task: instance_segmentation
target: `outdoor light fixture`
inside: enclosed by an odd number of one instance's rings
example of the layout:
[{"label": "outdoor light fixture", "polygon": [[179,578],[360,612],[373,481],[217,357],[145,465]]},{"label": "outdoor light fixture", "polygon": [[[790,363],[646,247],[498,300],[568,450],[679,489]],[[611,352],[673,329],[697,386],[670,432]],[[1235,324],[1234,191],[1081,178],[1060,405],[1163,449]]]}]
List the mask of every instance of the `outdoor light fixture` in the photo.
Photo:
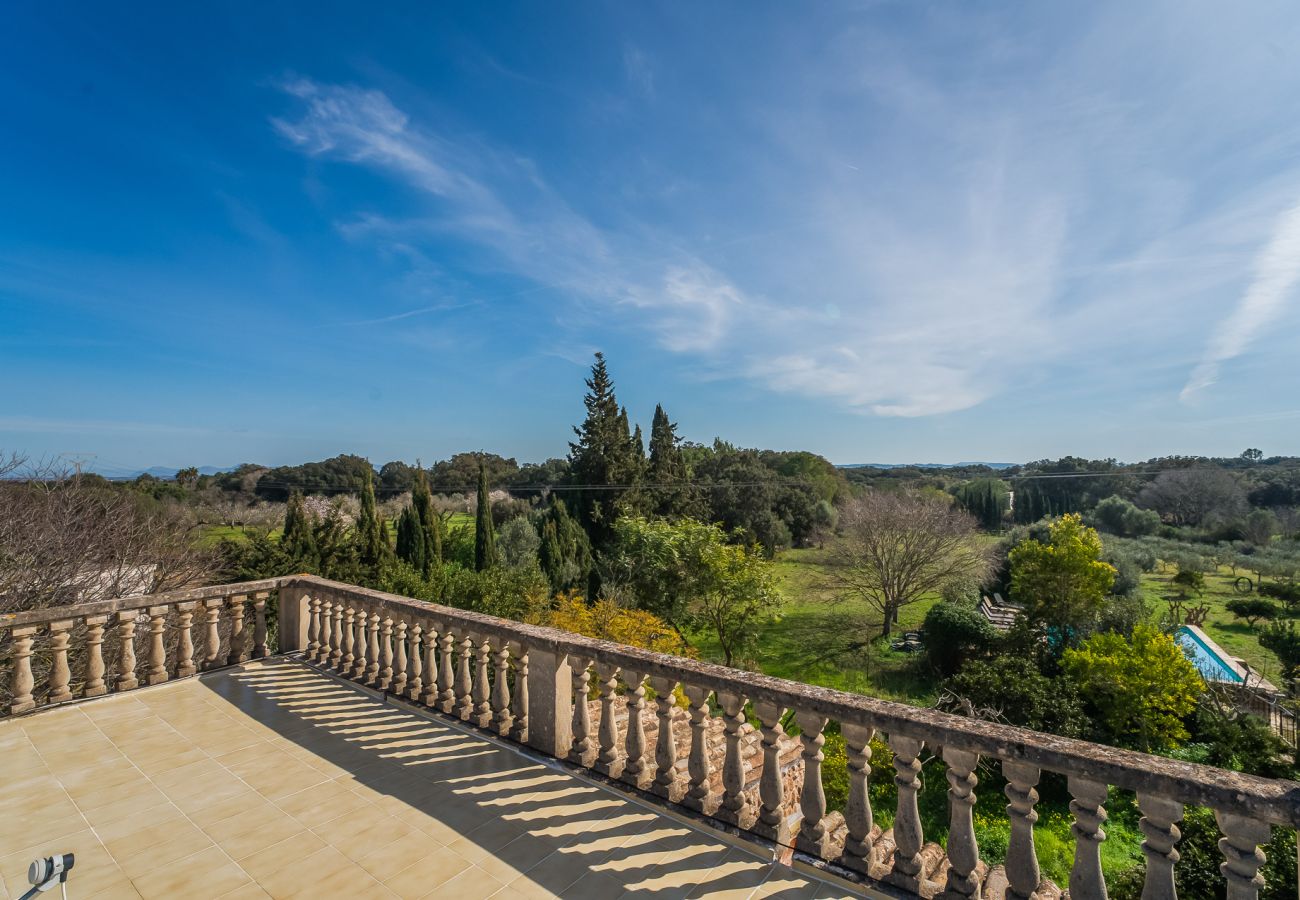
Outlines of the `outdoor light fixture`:
[{"label": "outdoor light fixture", "polygon": [[74,865],[74,853],[65,853],[37,859],[29,865],[28,878],[33,887],[19,899],[28,900],[40,893],[50,890],[56,883],[60,885],[65,900],[67,896],[66,885],[68,874]]}]

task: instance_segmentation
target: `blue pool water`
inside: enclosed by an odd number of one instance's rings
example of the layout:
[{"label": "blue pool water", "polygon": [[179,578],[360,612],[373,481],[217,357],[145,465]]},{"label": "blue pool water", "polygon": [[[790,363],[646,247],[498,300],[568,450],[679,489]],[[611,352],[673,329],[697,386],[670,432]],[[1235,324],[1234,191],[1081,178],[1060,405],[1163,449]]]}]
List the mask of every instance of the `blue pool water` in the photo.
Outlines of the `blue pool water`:
[{"label": "blue pool water", "polygon": [[1234,683],[1240,683],[1244,680],[1216,652],[1211,649],[1193,632],[1184,626],[1179,628],[1173,637],[1206,680]]}]

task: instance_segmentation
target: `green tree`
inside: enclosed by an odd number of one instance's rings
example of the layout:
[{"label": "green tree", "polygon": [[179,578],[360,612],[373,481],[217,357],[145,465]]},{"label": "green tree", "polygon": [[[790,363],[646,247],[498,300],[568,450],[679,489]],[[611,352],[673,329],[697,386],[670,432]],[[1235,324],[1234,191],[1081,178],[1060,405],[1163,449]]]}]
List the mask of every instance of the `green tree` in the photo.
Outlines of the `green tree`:
[{"label": "green tree", "polygon": [[540,545],[538,549],[539,562],[551,585],[552,592],[557,593],[580,588],[585,588],[592,565],[592,555],[588,536],[576,519],[570,515],[564,501],[556,497],[543,514],[539,523]]},{"label": "green tree", "polygon": [[1126,537],[1137,537],[1155,533],[1160,527],[1160,516],[1153,510],[1140,509],[1130,501],[1116,495],[1112,495],[1100,501],[1092,511],[1091,518],[1102,531]]},{"label": "green tree", "polygon": [[1004,517],[1010,506],[1010,493],[1006,483],[997,478],[983,478],[963,484],[953,492],[958,504],[975,518],[985,530],[994,531],[1000,528]]},{"label": "green tree", "polygon": [[425,573],[427,564],[423,529],[413,504],[405,507],[399,516],[396,528],[396,557],[410,564],[415,571]]},{"label": "green tree", "polygon": [[660,404],[656,406],[652,422],[646,480],[651,487],[647,492],[652,499],[651,508],[655,514],[668,517],[691,515],[699,510],[699,500],[686,484],[689,477],[685,459],[680,446],[681,441],[676,432],[676,424],[672,423]]},{"label": "green tree", "polygon": [[942,674],[951,675],[959,670],[969,658],[995,645],[998,633],[973,604],[944,602],[935,603],[927,612],[924,622],[925,646],[930,663]]},{"label": "green tree", "polygon": [[495,566],[498,562],[495,545],[495,535],[491,510],[491,505],[486,466],[481,466],[479,472],[475,529],[475,569],[480,572]]},{"label": "green tree", "polygon": [[319,561],[319,555],[314,533],[313,524],[305,509],[302,494],[294,490],[289,496],[286,505],[285,521],[279,547],[289,559],[298,562],[303,569],[313,569]]},{"label": "green tree", "polygon": [[1282,670],[1283,678],[1293,686],[1300,674],[1300,634],[1296,630],[1294,622],[1288,622],[1272,622],[1260,632],[1259,639],[1260,645],[1269,650],[1277,657]]},{"label": "green tree", "polygon": [[423,543],[423,574],[427,577],[443,562],[442,541],[443,522],[433,506],[432,496],[427,475],[422,466],[417,463],[417,469],[413,485],[412,503],[420,528],[420,537]]},{"label": "green tree", "polygon": [[1147,623],[1134,627],[1130,640],[1115,632],[1101,632],[1089,637],[1078,649],[1066,649],[1062,659],[1063,670],[1079,685],[1080,692],[1096,713],[1095,720],[1112,743],[1145,751],[1172,749],[1189,737],[1183,721],[1193,712],[1204,689],[1204,682],[1194,666],[1172,638]]},{"label": "green tree", "polygon": [[580,487],[575,496],[578,517],[587,531],[594,549],[599,553],[612,541],[614,523],[618,516],[623,497],[638,479],[641,460],[634,448],[626,411],[619,406],[603,354],[598,352],[586,385],[588,390],[584,398],[586,416],[582,425],[574,428],[577,440],[570,443],[570,479]]},{"label": "green tree", "polygon": [[357,519],[356,528],[358,557],[362,565],[375,571],[385,560],[390,552],[385,525],[377,509],[374,490],[374,470],[367,464],[362,473],[360,499],[360,512]]},{"label": "green tree", "polygon": [[966,663],[957,675],[943,685],[949,692],[965,701],[982,717],[1004,719],[1011,724],[1068,737],[1081,737],[1087,732],[1088,722],[1080,696],[1073,682],[1067,678],[1045,676],[1028,656],[1006,654],[987,660],[974,660]]},{"label": "green tree", "polygon": [[1272,620],[1278,618],[1279,610],[1277,606],[1267,599],[1252,597],[1230,599],[1226,604],[1227,610],[1237,618],[1244,618],[1252,628],[1261,619],[1267,619]]},{"label": "green tree", "polygon": [[502,527],[497,537],[497,550],[502,564],[509,568],[535,568],[539,565],[538,556],[540,538],[537,531],[525,515],[507,521]]},{"label": "green tree", "polygon": [[1031,538],[1023,541],[1009,552],[1012,597],[1024,607],[1026,620],[1034,627],[1052,629],[1059,643],[1074,644],[1093,627],[1103,610],[1116,576],[1116,568],[1101,559],[1103,548],[1097,532],[1083,524],[1079,514],[1066,514],[1051,524],[1047,544]]}]

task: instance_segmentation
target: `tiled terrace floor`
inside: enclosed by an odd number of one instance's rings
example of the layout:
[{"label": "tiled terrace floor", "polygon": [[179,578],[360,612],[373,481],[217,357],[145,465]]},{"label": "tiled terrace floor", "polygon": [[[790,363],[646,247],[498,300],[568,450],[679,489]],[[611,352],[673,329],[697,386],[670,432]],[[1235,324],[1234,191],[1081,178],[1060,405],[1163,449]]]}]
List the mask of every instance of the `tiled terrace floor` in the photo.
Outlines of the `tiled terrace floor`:
[{"label": "tiled terrace floor", "polygon": [[482,897],[773,897],[785,899],[839,896],[843,890],[767,861],[714,835],[439,720],[389,705],[295,662],[276,660],[0,722],[0,896],[17,897],[26,890],[26,865],[39,854],[75,851],[76,864],[68,883],[69,897],[445,897],[466,900]]}]

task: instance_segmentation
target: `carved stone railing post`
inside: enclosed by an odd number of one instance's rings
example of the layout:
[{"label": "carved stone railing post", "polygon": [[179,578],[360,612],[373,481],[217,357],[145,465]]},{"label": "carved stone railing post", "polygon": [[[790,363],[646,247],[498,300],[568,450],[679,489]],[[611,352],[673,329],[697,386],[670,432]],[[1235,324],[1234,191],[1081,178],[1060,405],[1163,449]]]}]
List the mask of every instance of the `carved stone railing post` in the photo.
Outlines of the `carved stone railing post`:
[{"label": "carved stone railing post", "polygon": [[474,641],[476,663],[473,690],[473,708],[470,719],[478,728],[488,728],[492,721],[491,692],[490,675],[492,651],[491,645],[486,637],[479,637]]},{"label": "carved stone railing post", "polygon": [[509,734],[510,738],[520,743],[526,743],[528,739],[529,717],[529,691],[528,687],[529,671],[529,654],[527,645],[511,641],[509,648],[514,660],[514,683],[511,698],[511,721]]},{"label": "carved stone railing post", "polygon": [[723,797],[717,814],[720,818],[747,830],[755,820],[755,811],[750,807],[745,791],[745,766],[741,753],[742,728],[746,724],[745,711],[745,698],[736,692],[718,691],[717,698],[723,712],[725,731],[725,751],[722,775]]},{"label": "carved stone railing post", "polygon": [[408,679],[408,658],[407,654],[408,642],[407,634],[408,626],[406,620],[398,620],[392,625],[393,633],[392,639],[394,648],[393,671],[389,686],[390,691],[399,696],[405,696]]},{"label": "carved stone railing post", "polygon": [[350,677],[355,665],[355,659],[353,650],[355,631],[354,621],[355,617],[355,610],[349,605],[342,612],[340,622],[343,629],[341,636],[340,654],[338,658],[338,673],[345,677]]},{"label": "carved stone railing post", "polygon": [[319,640],[320,646],[316,659],[320,664],[327,666],[331,664],[334,649],[336,642],[334,630],[334,603],[328,596],[324,596],[319,599],[320,607],[320,627]]},{"label": "carved stone railing post", "polygon": [[1069,807],[1074,817],[1071,829],[1075,842],[1075,852],[1069,882],[1071,900],[1107,900],[1107,890],[1101,866],[1100,847],[1106,836],[1102,826],[1108,817],[1103,805],[1107,798],[1107,787],[1105,783],[1071,775],[1067,779],[1072,798]]},{"label": "carved stone railing post", "polygon": [[353,643],[354,666],[350,676],[355,680],[364,682],[367,668],[368,639],[367,626],[369,615],[366,609],[360,608],[355,611],[355,631]]},{"label": "carved stone railing post", "polygon": [[572,745],[569,755],[571,761],[581,766],[592,767],[599,749],[592,738],[592,732],[588,702],[590,660],[582,658],[571,658],[571,667],[573,703],[571,730],[572,734]]},{"label": "carved stone railing post", "polygon": [[116,689],[120,691],[134,690],[138,686],[139,682],[136,676],[137,661],[134,644],[138,612],[132,609],[131,611],[117,613],[120,648],[120,670],[117,678]]},{"label": "carved stone railing post", "polygon": [[308,620],[306,658],[311,661],[318,658],[321,649],[322,619],[321,615],[322,599],[313,593],[308,600],[309,616]]},{"label": "carved stone railing post", "polygon": [[1147,862],[1145,879],[1142,896],[1143,900],[1176,900],[1177,896],[1174,875],[1174,866],[1180,856],[1175,847],[1182,834],[1175,824],[1183,817],[1183,804],[1157,795],[1138,793],[1137,798],[1142,817],[1139,821],[1139,828],[1144,836],[1141,848]]},{"label": "carved stone railing post", "polygon": [[682,800],[682,804],[692,809],[711,815],[718,801],[710,795],[710,782],[711,768],[708,743],[708,725],[710,714],[709,698],[712,692],[710,687],[683,683],[682,688],[689,704],[691,743],[688,759],[689,786]]},{"label": "carved stone railing post", "polygon": [[922,864],[920,853],[925,841],[918,806],[918,795],[922,787],[920,775],[922,764],[919,757],[924,741],[897,734],[890,734],[887,740],[894,754],[895,782],[897,789],[897,806],[894,824],[895,851],[892,869],[887,878],[890,882],[914,893],[919,893]]},{"label": "carved stone railing post", "polygon": [[246,596],[236,595],[229,598],[231,626],[230,649],[226,662],[231,665],[240,664],[248,659],[247,645],[247,636],[245,626],[245,608]]},{"label": "carved stone railing post", "polygon": [[624,769],[622,775],[623,780],[640,788],[645,788],[653,777],[653,772],[646,762],[646,743],[643,719],[643,713],[646,705],[645,698],[645,681],[647,676],[643,673],[625,670],[622,675],[626,687],[625,698],[628,718],[624,745],[625,755]]},{"label": "carved stone railing post", "polygon": [[675,707],[674,689],[677,683],[674,678],[652,677],[649,682],[656,695],[656,706],[657,728],[655,754],[656,767],[653,782],[649,785],[650,792],[678,803],[685,787],[677,779],[677,754],[673,731],[673,711]]},{"label": "carved stone railing post", "polygon": [[332,618],[330,653],[328,663],[335,669],[340,671],[343,667],[344,649],[348,646],[347,635],[344,630],[344,619],[345,609],[342,601],[332,601]]},{"label": "carved stone railing post", "polygon": [[947,767],[948,793],[950,816],[947,855],[950,864],[945,887],[945,898],[969,898],[978,896],[980,884],[976,869],[979,863],[979,853],[974,829],[973,810],[976,800],[974,789],[979,781],[974,771],[979,759],[979,754],[945,745],[942,756]]},{"label": "carved stone railing post", "polygon": [[388,690],[392,684],[394,672],[393,667],[394,652],[393,645],[394,622],[390,616],[381,617],[379,621],[379,658],[374,681],[375,686],[381,690]]},{"label": "carved stone railing post", "polygon": [[409,624],[408,631],[409,649],[407,666],[408,670],[406,696],[414,702],[423,702],[424,682],[424,651],[422,642],[424,638],[423,626],[419,620],[414,620]]},{"label": "carved stone railing post", "polygon": [[364,683],[371,686],[379,686],[381,666],[379,640],[381,616],[376,612],[372,612],[368,618],[367,635],[367,664],[364,675]]},{"label": "carved stone railing post", "polygon": [[85,697],[101,696],[107,692],[105,680],[105,665],[102,650],[104,630],[108,619],[107,615],[86,616],[87,636],[87,657],[86,682],[84,692]]},{"label": "carved stone railing post", "polygon": [[615,709],[617,701],[616,691],[619,668],[615,665],[607,664],[597,661],[595,666],[600,690],[601,716],[599,727],[599,753],[594,768],[609,777],[616,778],[622,773],[624,761],[620,754],[619,741],[619,731]]},{"label": "carved stone railing post", "polygon": [[49,677],[49,703],[58,703],[68,701],[74,697],[70,689],[71,673],[68,662],[68,650],[71,630],[74,624],[72,620],[58,620],[49,623],[53,659]]},{"label": "carved stone railing post", "polygon": [[465,721],[469,721],[474,712],[472,661],[474,641],[471,635],[466,632],[458,643],[458,666],[455,678],[455,687],[456,701],[455,712],[458,717]]},{"label": "carved stone railing post", "polygon": [[165,606],[158,606],[148,608],[150,639],[147,676],[146,680],[149,685],[164,683],[168,680],[164,634],[169,607]]},{"label": "carved stone railing post", "polygon": [[455,642],[455,637],[447,624],[443,623],[439,625],[439,656],[438,683],[440,687],[436,707],[445,714],[453,714],[456,708],[457,691],[455,683],[456,675],[453,663],[453,649]]},{"label": "carved stone railing post", "polygon": [[800,807],[802,818],[795,846],[801,851],[826,858],[829,835],[825,826],[826,800],[821,777],[821,765],[824,758],[822,750],[825,740],[823,733],[828,718],[813,712],[796,710],[795,719],[800,729],[801,754],[804,765],[803,786],[800,795]]},{"label": "carved stone railing post", "polygon": [[204,601],[205,623],[205,636],[203,669],[207,671],[220,667],[221,663],[220,651],[221,641],[219,629],[221,610],[225,603],[223,598],[212,598]]},{"label": "carved stone railing post", "polygon": [[1265,885],[1265,879],[1258,871],[1266,861],[1266,855],[1260,846],[1270,841],[1271,829],[1267,823],[1242,816],[1216,811],[1216,819],[1223,836],[1218,842],[1218,846],[1225,859],[1219,868],[1227,883],[1226,900],[1257,900],[1260,891]]},{"label": "carved stone railing post", "polygon": [[254,613],[254,642],[252,654],[253,658],[261,659],[269,656],[268,637],[269,637],[266,608],[269,597],[268,592],[258,592],[254,597],[253,603]]},{"label": "carved stone railing post", "polygon": [[37,630],[36,626],[22,626],[11,629],[12,647],[12,690],[11,713],[17,715],[33,709],[37,706],[33,695],[34,681],[31,665],[31,653],[33,640]]},{"label": "carved stone railing post", "polygon": [[1038,815],[1034,807],[1038,800],[1037,784],[1040,777],[1040,769],[1032,764],[1004,759],[1002,769],[1007,782],[1004,792],[1009,801],[1007,808],[1010,830],[1005,866],[1008,888],[1006,894],[1008,900],[1028,900],[1037,889],[1041,879],[1034,838],[1034,828]]},{"label": "carved stone railing post", "polygon": [[760,808],[753,830],[760,835],[774,841],[783,842],[787,836],[782,834],[785,801],[784,792],[784,780],[780,765],[781,740],[786,736],[781,721],[787,710],[782,706],[765,701],[755,701],[753,708],[761,724],[761,743],[763,755],[763,767],[759,784]]},{"label": "carved stone railing post", "polygon": [[491,705],[492,711],[492,728],[500,737],[509,737],[513,718],[510,703],[511,697],[509,681],[510,673],[510,648],[507,642],[501,640],[494,653],[494,674]]},{"label": "carved stone railing post", "polygon": [[420,702],[429,707],[436,707],[439,698],[438,661],[440,635],[432,621],[423,626],[423,637],[425,660],[422,673],[423,685],[422,693],[419,698]]},{"label": "carved stone railing post", "polygon": [[845,739],[847,766],[849,778],[848,795],[844,813],[847,829],[841,864],[861,874],[868,874],[873,848],[873,812],[870,801],[869,790],[870,760],[872,753],[870,741],[874,734],[873,727],[845,722],[841,724],[841,732]]},{"label": "carved stone railing post", "polygon": [[194,657],[194,648],[192,631],[194,613],[197,607],[197,603],[190,602],[177,604],[177,624],[178,634],[176,672],[178,678],[190,677],[196,673],[197,669]]}]

